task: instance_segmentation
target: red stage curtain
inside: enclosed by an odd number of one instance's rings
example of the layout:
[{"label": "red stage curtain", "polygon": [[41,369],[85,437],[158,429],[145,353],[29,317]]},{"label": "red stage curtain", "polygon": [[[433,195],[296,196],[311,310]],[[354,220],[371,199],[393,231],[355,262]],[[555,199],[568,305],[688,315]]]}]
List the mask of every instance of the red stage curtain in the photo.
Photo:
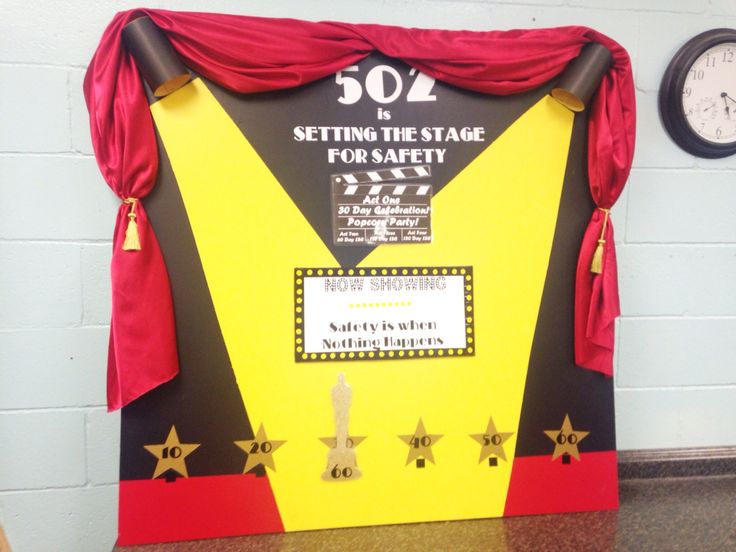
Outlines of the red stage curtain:
[{"label": "red stage curtain", "polygon": [[[589,172],[591,192],[599,208],[609,208],[621,192],[632,162],[635,130],[634,89],[629,56],[621,46],[604,35],[586,27],[480,32],[410,29],[377,25],[363,25],[144,9],[118,12],[104,33],[86,74],[84,89],[90,115],[92,139],[98,163],[107,183],[120,198],[144,199],[154,184],[157,171],[157,154],[152,121],[138,70],[119,38],[124,25],[136,18],[147,14],[167,36],[185,64],[198,73],[234,91],[245,93],[295,87],[332,74],[376,51],[398,58],[439,80],[489,94],[511,94],[533,89],[559,74],[588,41],[600,42],[612,52],[614,61],[593,102],[589,121]],[[110,409],[117,409],[178,373],[173,313],[168,277],[160,250],[141,203],[136,201],[142,250],[125,252],[120,246],[131,204],[122,204],[116,228],[112,265],[113,300],[108,387]],[[602,211],[594,212],[583,242],[577,272],[575,342],[576,362],[586,368],[612,374],[613,322],[619,311],[611,224],[607,224],[603,272],[595,275],[588,269],[603,226]]]}]

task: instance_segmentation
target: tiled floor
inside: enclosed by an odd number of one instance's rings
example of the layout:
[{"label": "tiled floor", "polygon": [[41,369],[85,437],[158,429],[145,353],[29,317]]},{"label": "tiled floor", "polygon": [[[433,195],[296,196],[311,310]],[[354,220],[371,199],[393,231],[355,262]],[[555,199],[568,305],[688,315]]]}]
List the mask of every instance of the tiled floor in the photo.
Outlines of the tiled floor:
[{"label": "tiled floor", "polygon": [[621,482],[621,506],[619,511],[521,517],[514,518],[374,527],[246,537],[156,545],[116,548],[122,552],[222,552],[397,551],[561,551],[652,551],[725,552],[736,551],[736,475],[694,478],[627,480]]}]

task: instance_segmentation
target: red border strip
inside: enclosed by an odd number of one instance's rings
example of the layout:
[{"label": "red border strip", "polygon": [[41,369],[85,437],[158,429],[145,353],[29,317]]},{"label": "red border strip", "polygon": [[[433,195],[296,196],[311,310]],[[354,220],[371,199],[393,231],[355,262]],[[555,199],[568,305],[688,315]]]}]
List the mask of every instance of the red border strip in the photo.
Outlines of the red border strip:
[{"label": "red border strip", "polygon": [[580,453],[580,462],[571,457],[570,464],[562,464],[562,457],[552,461],[552,455],[523,457],[515,458],[506,501],[504,516],[618,509],[619,504],[618,493],[617,460],[616,451]]},{"label": "red border strip", "polygon": [[179,478],[172,482],[167,482],[163,479],[143,480],[120,481],[119,545],[126,545],[189,540],[261,533],[275,533],[284,531],[277,505],[267,477],[248,475],[224,475],[184,478]]}]

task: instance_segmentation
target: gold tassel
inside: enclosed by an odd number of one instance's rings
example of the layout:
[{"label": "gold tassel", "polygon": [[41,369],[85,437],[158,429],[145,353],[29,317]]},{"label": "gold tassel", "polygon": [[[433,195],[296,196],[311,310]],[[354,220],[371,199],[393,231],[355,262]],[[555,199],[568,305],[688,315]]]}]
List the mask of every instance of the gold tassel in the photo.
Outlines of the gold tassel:
[{"label": "gold tassel", "polygon": [[137,226],[135,208],[137,199],[133,198],[127,198],[123,202],[131,205],[131,208],[128,214],[129,221],[126,229],[124,242],[122,248],[124,251],[137,251],[141,250],[140,240]]},{"label": "gold tassel", "polygon": [[602,266],[603,252],[605,240],[598,240],[598,244],[595,250],[594,254],[592,258],[590,270],[593,273],[598,274],[602,274]]},{"label": "gold tassel", "polygon": [[599,239],[591,261],[590,272],[597,274],[602,274],[602,269],[604,248],[606,243],[605,236],[610,210],[608,209],[599,208],[604,214],[604,220],[600,237]]}]

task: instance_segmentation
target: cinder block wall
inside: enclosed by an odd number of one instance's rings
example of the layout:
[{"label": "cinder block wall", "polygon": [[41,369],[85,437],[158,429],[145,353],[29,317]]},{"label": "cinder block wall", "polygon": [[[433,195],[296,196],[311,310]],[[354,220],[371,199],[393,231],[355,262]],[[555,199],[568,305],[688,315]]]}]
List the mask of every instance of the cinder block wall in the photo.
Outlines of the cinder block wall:
[{"label": "cinder block wall", "polygon": [[[81,86],[84,71],[101,33],[115,11],[137,6],[132,2],[51,1],[3,0],[0,22],[0,410],[0,521],[16,551],[102,551],[111,549],[116,535],[116,516],[119,416],[104,413],[105,364],[110,297],[108,279],[111,231],[118,202],[102,181],[93,159]],[[658,120],[656,93],[665,66],[678,47],[695,33],[715,27],[736,27],[736,4],[731,0],[527,0],[523,1],[357,0],[351,2],[223,0],[170,0],[152,4],[162,8],[475,30],[541,27],[575,24],[589,25],[620,41],[629,51],[634,62],[639,113],[637,153],[629,187],[612,214],[619,248],[622,317],[618,325],[617,392],[618,445],[620,449],[736,445],[736,277],[736,157],[718,161],[699,160],[679,150],[664,133]]]}]

